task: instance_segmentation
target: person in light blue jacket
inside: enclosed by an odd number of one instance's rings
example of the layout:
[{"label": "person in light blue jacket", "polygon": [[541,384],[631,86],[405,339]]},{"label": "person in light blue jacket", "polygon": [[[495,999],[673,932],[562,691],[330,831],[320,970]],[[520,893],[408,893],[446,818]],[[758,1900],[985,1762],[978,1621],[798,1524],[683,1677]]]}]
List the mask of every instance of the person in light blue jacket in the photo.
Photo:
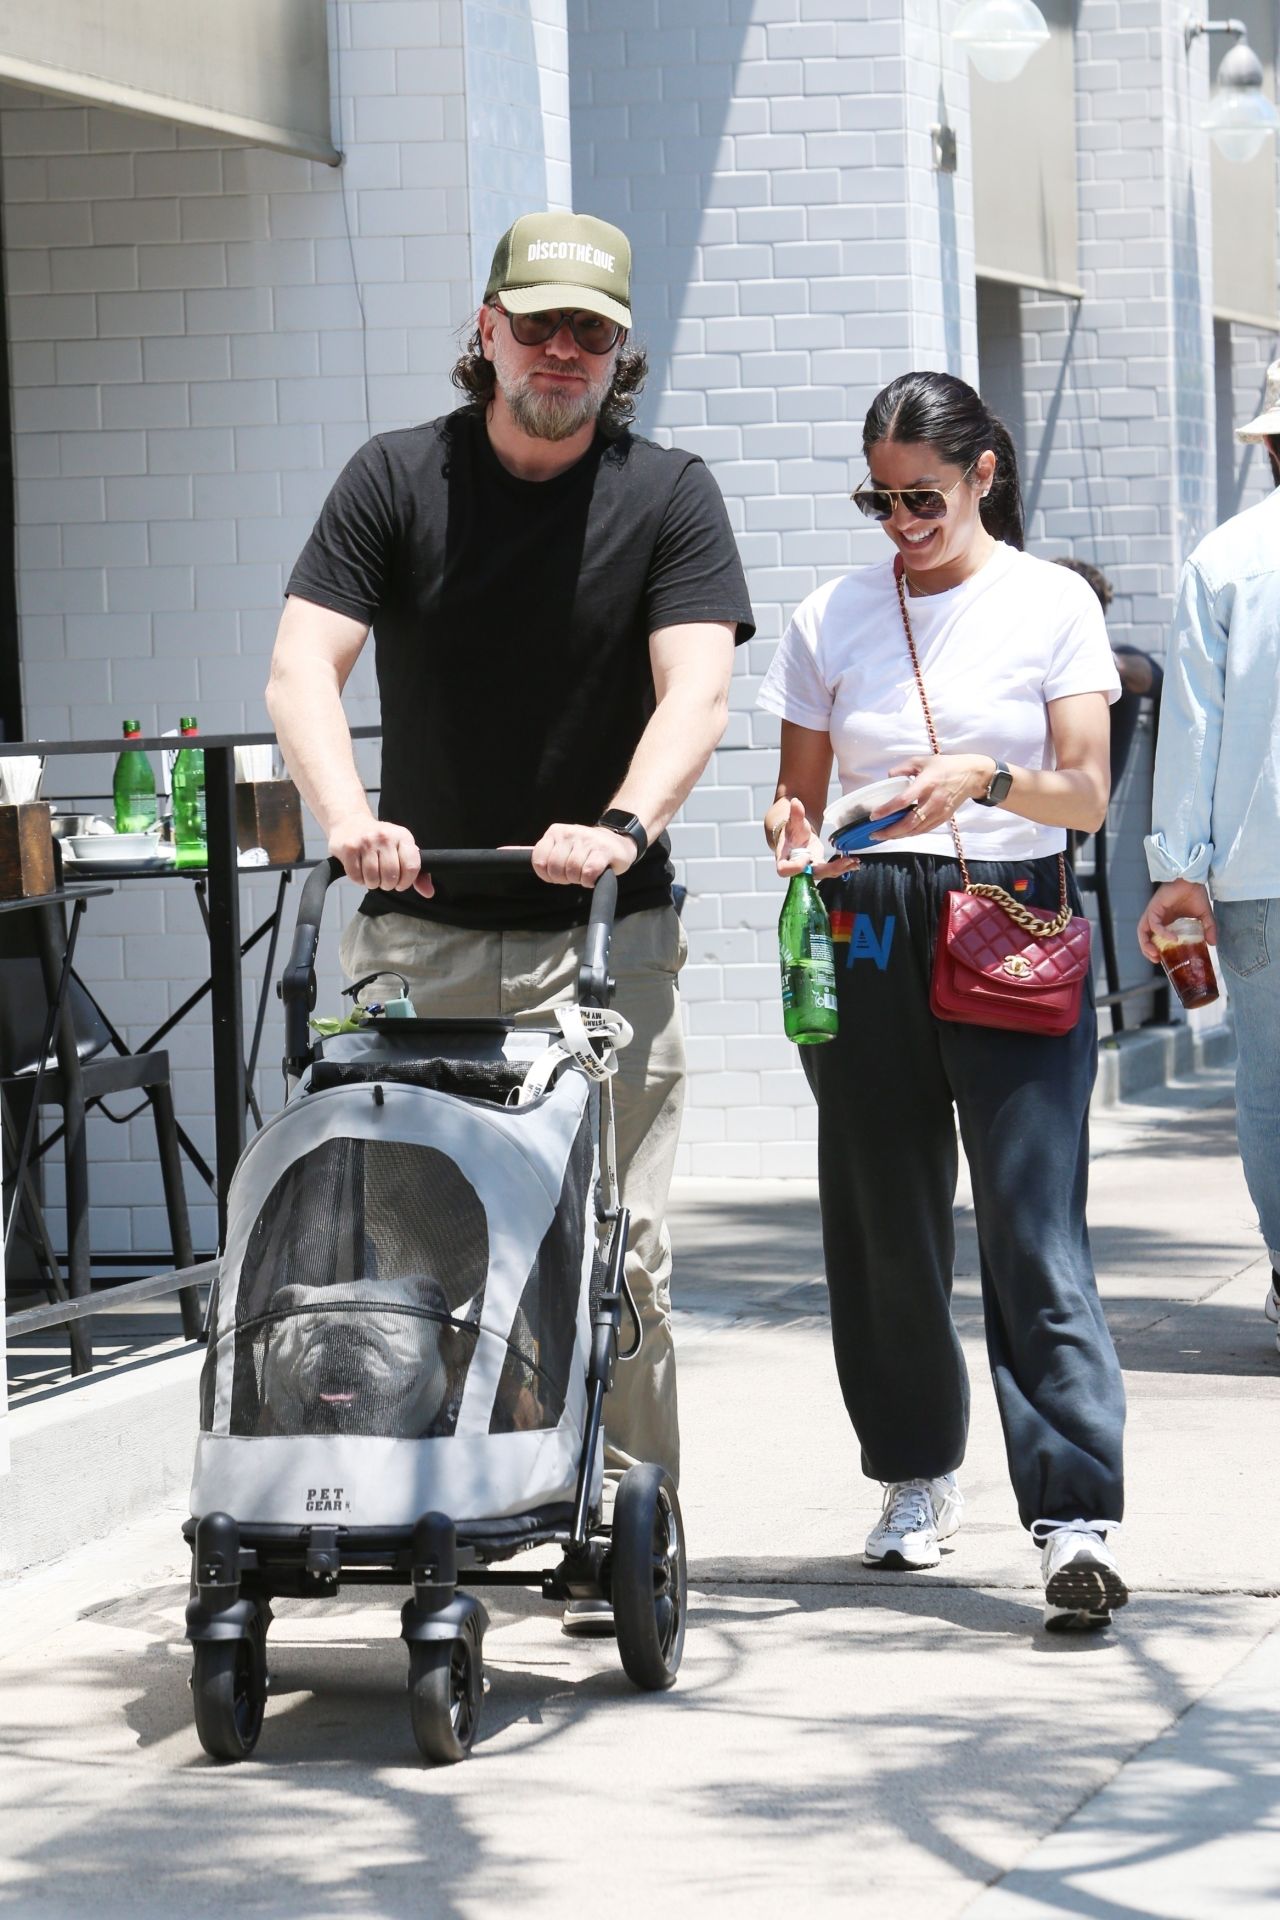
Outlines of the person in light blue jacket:
[{"label": "person in light blue jacket", "polygon": [[1196,548],[1184,568],[1166,671],[1154,781],[1152,832],[1146,843],[1149,872],[1158,887],[1137,929],[1147,959],[1158,959],[1153,934],[1174,917],[1197,917],[1223,962],[1238,1044],[1237,1103],[1240,1157],[1273,1267],[1266,1316],[1280,1328],[1280,360],[1268,370],[1265,411],[1237,435],[1265,446],[1277,484],[1270,497],[1221,525]]}]

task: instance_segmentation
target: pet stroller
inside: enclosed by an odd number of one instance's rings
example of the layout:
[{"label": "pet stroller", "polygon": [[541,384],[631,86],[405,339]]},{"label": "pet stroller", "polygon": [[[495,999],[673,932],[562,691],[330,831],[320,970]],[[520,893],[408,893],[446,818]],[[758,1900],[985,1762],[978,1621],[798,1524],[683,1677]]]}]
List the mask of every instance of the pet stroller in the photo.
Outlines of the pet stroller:
[{"label": "pet stroller", "polygon": [[[466,1586],[535,1585],[549,1601],[608,1600],[623,1667],[640,1689],[667,1689],[677,1677],[685,1633],[686,1557],[679,1503],[670,1475],[654,1464],[633,1465],[621,1479],[609,1526],[602,1516],[603,1395],[642,1337],[623,1271],[629,1217],[615,1193],[610,1076],[630,1030],[609,1005],[608,952],[617,881],[608,871],[594,888],[577,1004],[535,1031],[506,1020],[370,1016],[358,1031],[314,1039],[315,955],[326,890],[342,868],[330,860],[309,875],[283,983],[288,1101],[247,1146],[230,1185],[226,1236],[210,1311],[191,1502],[192,1596],[186,1614],[197,1731],[205,1751],[222,1761],[247,1757],[260,1736],[267,1694],[266,1640],[275,1596],[333,1597],[344,1581],[410,1587],[402,1612],[412,1733],[427,1760],[453,1762],[468,1754],[481,1712],[486,1609]],[[423,853],[428,869],[528,866],[528,853]],[[523,1549],[553,1546],[562,1556],[551,1571],[504,1568]],[[624,1303],[634,1335],[628,1354],[618,1353]]]}]

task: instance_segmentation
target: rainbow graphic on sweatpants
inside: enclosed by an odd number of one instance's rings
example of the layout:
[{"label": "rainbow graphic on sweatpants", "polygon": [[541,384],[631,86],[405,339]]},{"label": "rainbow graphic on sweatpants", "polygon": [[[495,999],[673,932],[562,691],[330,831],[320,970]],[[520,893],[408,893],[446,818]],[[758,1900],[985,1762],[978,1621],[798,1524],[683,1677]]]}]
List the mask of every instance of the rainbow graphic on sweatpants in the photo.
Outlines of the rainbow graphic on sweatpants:
[{"label": "rainbow graphic on sweatpants", "polygon": [[896,915],[887,915],[878,930],[870,915],[837,909],[830,914],[831,933],[833,949],[844,952],[844,965],[850,967],[863,958],[873,960],[878,970],[885,971],[888,966],[896,924]]}]

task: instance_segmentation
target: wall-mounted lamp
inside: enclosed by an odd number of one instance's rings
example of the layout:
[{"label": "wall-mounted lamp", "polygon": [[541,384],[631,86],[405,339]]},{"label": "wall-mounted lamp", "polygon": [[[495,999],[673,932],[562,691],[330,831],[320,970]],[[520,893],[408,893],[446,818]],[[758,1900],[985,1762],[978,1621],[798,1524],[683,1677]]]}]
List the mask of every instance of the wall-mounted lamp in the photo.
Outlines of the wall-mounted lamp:
[{"label": "wall-mounted lamp", "polygon": [[963,47],[975,68],[986,79],[997,82],[1012,81],[1019,76],[1033,55],[1050,40],[1050,31],[1039,8],[1029,0],[968,0],[961,10],[951,37]]},{"label": "wall-mounted lamp", "polygon": [[1263,67],[1247,43],[1245,23],[1235,19],[1216,21],[1191,17],[1186,20],[1184,36],[1187,49],[1202,34],[1229,33],[1236,35],[1237,43],[1220,62],[1214,96],[1200,127],[1209,132],[1220,153],[1228,160],[1242,163],[1252,160],[1280,130],[1280,113],[1263,91]]}]

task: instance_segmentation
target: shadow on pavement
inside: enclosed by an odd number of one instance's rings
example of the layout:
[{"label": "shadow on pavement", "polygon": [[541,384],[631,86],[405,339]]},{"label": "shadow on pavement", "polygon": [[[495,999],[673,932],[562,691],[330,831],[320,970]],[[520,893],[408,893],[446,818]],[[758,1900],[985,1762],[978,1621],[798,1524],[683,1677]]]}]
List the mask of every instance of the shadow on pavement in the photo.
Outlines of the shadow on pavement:
[{"label": "shadow on pavement", "polygon": [[[390,1605],[386,1639],[355,1628],[341,1601],[328,1608],[296,1604],[278,1614],[269,1641],[270,1695],[262,1738],[251,1760],[230,1767],[210,1761],[196,1746],[189,1686],[191,1652],[181,1639],[186,1583],[174,1581],[87,1610],[81,1618],[132,1638],[88,1658],[82,1650],[64,1675],[79,1721],[93,1730],[86,1744],[88,1791],[77,1793],[75,1820],[28,1842],[15,1801],[7,1797],[0,1913],[93,1914],[96,1919],[264,1911],[275,1919],[374,1916],[384,1920],[459,1920],[513,1889],[538,1846],[526,1835],[507,1852],[483,1776],[486,1762],[521,1727],[520,1753],[568,1730],[593,1711],[614,1711],[639,1699],[614,1658],[603,1672],[594,1656],[578,1660],[579,1673],[554,1672],[504,1658],[499,1635],[485,1662],[493,1679],[472,1761],[458,1768],[427,1766],[413,1742],[406,1693],[407,1658]],[[7,1673],[0,1684],[0,1769],[38,1796],[78,1767],[76,1728],[61,1717],[45,1720],[45,1694],[31,1674]],[[532,1595],[503,1595],[495,1627],[546,1607]],[[289,1640],[290,1631],[328,1613],[329,1640]]]},{"label": "shadow on pavement", "polygon": [[[1219,1303],[1214,1296],[1239,1270],[1225,1255],[1212,1221],[1206,1221],[1201,1243],[1189,1243],[1185,1224],[1167,1232],[1153,1226],[1101,1224],[1090,1233],[1106,1311],[1123,1367],[1131,1371],[1266,1378],[1280,1376],[1280,1355],[1260,1309],[1267,1282],[1261,1266],[1257,1306]],[[687,1202],[676,1225],[677,1268],[674,1291],[677,1314],[694,1333],[702,1327],[784,1326],[804,1320],[830,1320],[815,1199],[810,1195],[787,1202],[711,1201],[698,1214],[696,1232]],[[955,1321],[966,1338],[980,1338],[982,1322],[977,1234],[970,1214],[957,1219]],[[1125,1284],[1167,1281],[1167,1294]]]},{"label": "shadow on pavement", "polygon": [[[254,1760],[222,1768],[196,1755],[187,1682],[189,1655],[174,1633],[186,1590],[176,1581],[92,1612],[99,1624],[141,1628],[156,1637],[75,1659],[76,1709],[97,1732],[91,1747],[97,1802],[40,1842],[23,1845],[21,1819],[7,1823],[11,1879],[0,1912],[224,1913],[229,1871],[241,1875],[242,1909],[287,1916],[459,1920],[512,1895],[524,1875],[564,1871],[550,1832],[500,1813],[520,1803],[515,1780],[527,1766],[528,1793],[564,1797],[567,1760],[557,1744],[591,1718],[605,1723],[590,1753],[639,1767],[638,1791],[662,1792],[671,1756],[682,1752],[679,1794],[706,1831],[750,1845],[784,1832],[791,1858],[811,1839],[835,1842],[852,1862],[862,1840],[882,1852],[886,1831],[981,1888],[1005,1868],[1009,1831],[1046,1832],[1143,1742],[1133,1706],[1142,1701],[1152,1731],[1181,1714],[1195,1693],[1156,1650],[1162,1635],[1210,1634],[1230,1620],[1235,1597],[1141,1596],[1107,1635],[1058,1641],[1040,1631],[1038,1597],[893,1578],[869,1586],[822,1583],[822,1571],[847,1572],[847,1561],[789,1563],[780,1557],[740,1563],[750,1574],[694,1593],[686,1674],[671,1695],[638,1696],[607,1653],[548,1640],[529,1654],[502,1646],[502,1629],[542,1609],[534,1596],[505,1596],[489,1663],[493,1680],[473,1761],[457,1769],[424,1768],[412,1744],[404,1691],[405,1651],[395,1638],[375,1638],[337,1606],[280,1614],[267,1723]],[[1220,1717],[1206,1751],[1218,1777],[1206,1787],[1226,1822],[1239,1795],[1261,1821],[1280,1800],[1274,1726],[1249,1715]],[[73,1761],[75,1728],[26,1724],[1,1712],[0,1755],[23,1766],[37,1793]],[[136,1744],[102,1741],[103,1702],[118,1695]],[[1133,1825],[1135,1847],[1159,1856],[1162,1808],[1148,1805]],[[1010,1664],[1008,1689],[995,1693],[982,1654],[993,1641]],[[331,1641],[289,1640],[290,1626],[331,1618]],[[794,1686],[788,1673],[797,1657],[827,1673],[823,1686]],[[1055,1909],[1102,1917],[1122,1910],[1090,1903]],[[643,1734],[661,1726],[660,1776]]]},{"label": "shadow on pavement", "polygon": [[[1265,1322],[1261,1309],[1205,1301],[1192,1304],[1172,1301],[1161,1303],[1109,1293],[1105,1307],[1123,1369],[1129,1373],[1157,1373],[1196,1376],[1214,1375],[1233,1378],[1280,1379],[1280,1355],[1277,1351],[1273,1328]],[[1153,1309],[1162,1308],[1160,1318],[1152,1319]]]},{"label": "shadow on pavement", "polygon": [[1280,1723],[1270,1702],[1245,1707],[1208,1700],[1197,1704],[1193,1723],[1139,1758],[1139,1771],[1083,1809],[1065,1835],[1072,1863],[1047,1868],[1017,1867],[1000,1882],[1001,1893],[1013,1900],[1034,1903],[1034,1912],[1088,1920],[1137,1920],[1146,1912],[1193,1912],[1201,1899],[1206,1916],[1213,1898],[1205,1881],[1206,1862],[1194,1860],[1199,1849],[1218,1841],[1217,1863],[1225,1866],[1227,1850],[1246,1867],[1244,1879],[1222,1888],[1219,1912],[1263,1913],[1280,1902],[1280,1871],[1275,1867],[1274,1834],[1280,1818]]}]

